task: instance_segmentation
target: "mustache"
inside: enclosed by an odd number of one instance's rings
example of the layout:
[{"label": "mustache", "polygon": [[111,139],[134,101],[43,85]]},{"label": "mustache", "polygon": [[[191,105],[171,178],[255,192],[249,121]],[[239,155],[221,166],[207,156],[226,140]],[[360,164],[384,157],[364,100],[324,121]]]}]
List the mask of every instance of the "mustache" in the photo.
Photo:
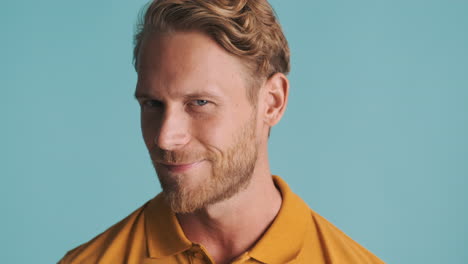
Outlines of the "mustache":
[{"label": "mustache", "polygon": [[209,160],[213,160],[213,156],[203,151],[195,151],[179,150],[173,151],[158,149],[150,153],[151,159],[153,163],[177,164],[181,164],[190,163],[198,161],[205,159]]}]

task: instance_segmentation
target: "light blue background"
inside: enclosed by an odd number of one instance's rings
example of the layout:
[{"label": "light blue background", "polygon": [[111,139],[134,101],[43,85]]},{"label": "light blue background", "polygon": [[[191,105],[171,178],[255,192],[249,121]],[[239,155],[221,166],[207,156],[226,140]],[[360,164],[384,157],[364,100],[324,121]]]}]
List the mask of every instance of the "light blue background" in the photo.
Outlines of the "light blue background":
[{"label": "light blue background", "polygon": [[[388,263],[413,264],[468,263],[468,182],[468,0],[400,0],[314,1],[274,0],[274,5],[289,40],[292,52],[291,94],[288,111],[280,124],[273,129],[270,147],[273,173],[280,175],[318,212]],[[144,1],[103,1],[26,0],[22,1],[2,1],[0,5],[1,48],[0,53],[0,165],[0,199],[1,203],[0,258],[2,263],[55,263],[68,250],[88,240],[125,216],[156,194],[160,189],[141,138],[139,124],[139,108],[132,97],[136,76],[131,64],[133,30],[138,12]]]}]

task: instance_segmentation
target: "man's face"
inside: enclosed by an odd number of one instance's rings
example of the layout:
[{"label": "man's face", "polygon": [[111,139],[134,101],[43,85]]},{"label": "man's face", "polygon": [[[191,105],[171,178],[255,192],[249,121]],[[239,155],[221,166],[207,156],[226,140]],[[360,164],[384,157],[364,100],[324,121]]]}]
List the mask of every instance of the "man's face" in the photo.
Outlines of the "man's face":
[{"label": "man's face", "polygon": [[248,84],[244,67],[239,59],[231,55],[206,35],[194,32],[180,32],[168,34],[147,36],[143,42],[140,50],[136,96],[141,106],[141,120],[143,136],[159,178],[165,197],[175,212],[182,213],[192,212],[206,206],[231,197],[249,184],[257,160],[258,138],[257,108],[248,101],[247,94]]}]

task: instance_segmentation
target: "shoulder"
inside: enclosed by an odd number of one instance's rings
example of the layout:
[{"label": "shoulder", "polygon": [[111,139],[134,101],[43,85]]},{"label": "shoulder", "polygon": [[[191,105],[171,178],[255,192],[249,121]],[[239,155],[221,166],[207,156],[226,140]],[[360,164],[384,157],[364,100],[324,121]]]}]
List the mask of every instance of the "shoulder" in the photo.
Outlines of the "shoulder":
[{"label": "shoulder", "polygon": [[[351,264],[383,264],[384,262],[348,236],[327,220],[311,209],[305,201],[292,191],[286,183],[282,179],[277,176],[273,176],[276,185],[279,189],[283,198],[283,205],[274,222],[270,228],[275,235],[276,239],[283,236],[279,235],[287,232],[287,236],[282,241],[288,240],[293,241],[302,240],[303,244],[297,244],[300,248],[296,258],[297,263]],[[283,244],[283,247],[290,247],[295,243],[288,243],[287,246]],[[284,228],[277,228],[279,225]]]},{"label": "shoulder", "polygon": [[383,264],[384,262],[377,257],[375,255],[359,244],[330,222],[314,211],[310,209],[311,221],[310,231],[314,234],[315,239],[309,239],[309,243],[313,240],[314,243],[319,245],[325,263],[334,263],[377,264]]},{"label": "shoulder", "polygon": [[69,251],[59,262],[59,264],[90,263],[124,263],[126,258],[127,259],[133,255],[139,255],[143,253],[145,243],[144,224],[144,212],[149,202],[148,202],[123,219],[89,241]]}]

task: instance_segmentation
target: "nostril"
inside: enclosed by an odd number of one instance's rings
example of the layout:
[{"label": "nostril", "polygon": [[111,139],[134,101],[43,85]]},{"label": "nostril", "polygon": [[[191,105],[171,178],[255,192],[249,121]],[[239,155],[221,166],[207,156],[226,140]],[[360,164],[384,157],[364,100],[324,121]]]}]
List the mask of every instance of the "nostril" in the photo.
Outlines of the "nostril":
[{"label": "nostril", "polygon": [[186,115],[182,107],[177,104],[167,104],[167,108],[165,110],[161,120],[160,120],[158,133],[154,139],[157,146],[162,149],[169,150],[176,149],[187,144],[190,139],[189,132],[188,134],[190,121]]},{"label": "nostril", "polygon": [[160,148],[166,150],[171,150],[179,148],[186,145],[191,137],[185,132],[180,130],[176,130],[174,131],[168,131],[162,132],[157,136],[155,137],[155,141],[154,143]]}]

